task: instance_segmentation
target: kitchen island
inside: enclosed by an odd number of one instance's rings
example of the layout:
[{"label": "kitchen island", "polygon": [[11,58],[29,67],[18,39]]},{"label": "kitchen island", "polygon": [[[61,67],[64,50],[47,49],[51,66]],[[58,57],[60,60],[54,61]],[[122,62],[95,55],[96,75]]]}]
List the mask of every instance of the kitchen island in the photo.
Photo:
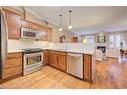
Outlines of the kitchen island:
[{"label": "kitchen island", "polygon": [[43,56],[48,55],[48,63],[44,58],[44,63],[45,61],[48,65],[58,69],[67,73],[68,73],[67,70],[67,58],[69,53],[74,54],[79,54],[83,56],[82,60],[83,62],[82,68],[83,70],[83,80],[87,81],[91,83],[95,82],[94,81],[95,75],[95,53],[93,52],[84,52],[80,50],[72,50],[56,49],[45,49],[44,51],[48,53],[44,54],[45,55]]}]

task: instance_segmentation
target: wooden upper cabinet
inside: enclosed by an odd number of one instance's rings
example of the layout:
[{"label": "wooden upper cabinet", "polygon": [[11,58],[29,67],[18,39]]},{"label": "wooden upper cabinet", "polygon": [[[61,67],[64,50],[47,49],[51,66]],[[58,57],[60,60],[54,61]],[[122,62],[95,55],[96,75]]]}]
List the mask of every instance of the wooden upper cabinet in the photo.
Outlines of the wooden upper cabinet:
[{"label": "wooden upper cabinet", "polygon": [[52,39],[52,28],[48,27],[46,27],[47,36],[46,34],[47,38],[46,36],[47,41],[51,41]]},{"label": "wooden upper cabinet", "polygon": [[8,31],[8,38],[11,39],[19,39],[20,37],[20,16],[9,11],[5,11],[7,23]]},{"label": "wooden upper cabinet", "polygon": [[67,68],[67,57],[66,53],[62,52],[59,52],[58,55],[58,68],[63,71],[66,72]]},{"label": "wooden upper cabinet", "polygon": [[25,20],[21,19],[21,27],[30,28],[30,22],[29,22]]},{"label": "wooden upper cabinet", "polygon": [[41,25],[40,26],[39,30],[40,28],[40,39],[38,40],[46,41],[47,40],[47,36],[46,27]]},{"label": "wooden upper cabinet", "polygon": [[52,28],[41,25],[39,26],[40,34],[40,40],[45,41],[51,41],[52,37]]},{"label": "wooden upper cabinet", "polygon": [[84,54],[84,79],[90,81],[92,80],[92,55]]},{"label": "wooden upper cabinet", "polygon": [[78,43],[78,37],[72,37],[71,39],[71,43]]},{"label": "wooden upper cabinet", "polygon": [[31,26],[31,29],[39,30],[39,25],[35,23],[31,23],[30,28]]},{"label": "wooden upper cabinet", "polygon": [[29,28],[32,29],[36,30],[40,30],[40,28],[38,24],[32,22],[22,19],[21,20],[21,27]]}]

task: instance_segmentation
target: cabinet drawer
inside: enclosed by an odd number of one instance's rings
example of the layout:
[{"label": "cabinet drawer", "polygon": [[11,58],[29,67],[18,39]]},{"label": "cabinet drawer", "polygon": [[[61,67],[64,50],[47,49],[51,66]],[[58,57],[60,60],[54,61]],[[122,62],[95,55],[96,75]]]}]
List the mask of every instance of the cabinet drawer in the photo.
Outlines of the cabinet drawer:
[{"label": "cabinet drawer", "polygon": [[15,58],[20,57],[22,57],[22,53],[10,53],[7,55],[7,59]]},{"label": "cabinet drawer", "polygon": [[22,58],[11,58],[13,59],[8,59],[5,65],[4,66],[5,69],[10,68],[12,68],[16,66],[21,66],[22,64]]},{"label": "cabinet drawer", "polygon": [[17,66],[17,67],[10,68],[8,69],[4,69],[3,74],[3,78],[7,78],[17,74],[22,73],[22,67],[21,66]]}]

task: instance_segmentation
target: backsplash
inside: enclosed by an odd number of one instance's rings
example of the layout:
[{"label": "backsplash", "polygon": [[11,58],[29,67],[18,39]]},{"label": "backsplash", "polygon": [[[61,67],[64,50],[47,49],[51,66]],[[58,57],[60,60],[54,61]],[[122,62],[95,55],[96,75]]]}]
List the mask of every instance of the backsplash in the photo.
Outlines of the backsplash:
[{"label": "backsplash", "polygon": [[26,40],[10,40],[9,38],[8,43],[8,50],[18,50],[26,48],[48,48],[49,46],[49,42],[44,41],[40,41],[28,40],[24,39]]},{"label": "backsplash", "polygon": [[23,39],[17,40],[10,40],[9,38],[8,43],[8,50],[18,50],[28,48],[43,48],[58,49],[63,49],[74,50],[89,51],[94,51],[95,49],[95,45],[93,44],[89,44],[75,43],[52,43],[45,41],[41,41],[27,40],[25,39],[24,41]]}]

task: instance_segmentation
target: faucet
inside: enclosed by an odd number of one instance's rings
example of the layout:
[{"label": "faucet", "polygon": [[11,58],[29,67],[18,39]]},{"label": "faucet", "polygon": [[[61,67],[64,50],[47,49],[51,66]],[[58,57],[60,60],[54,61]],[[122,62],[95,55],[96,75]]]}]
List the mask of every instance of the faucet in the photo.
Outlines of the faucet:
[{"label": "faucet", "polygon": [[67,50],[71,49],[68,47],[69,40],[67,39],[65,40],[66,50]]}]

